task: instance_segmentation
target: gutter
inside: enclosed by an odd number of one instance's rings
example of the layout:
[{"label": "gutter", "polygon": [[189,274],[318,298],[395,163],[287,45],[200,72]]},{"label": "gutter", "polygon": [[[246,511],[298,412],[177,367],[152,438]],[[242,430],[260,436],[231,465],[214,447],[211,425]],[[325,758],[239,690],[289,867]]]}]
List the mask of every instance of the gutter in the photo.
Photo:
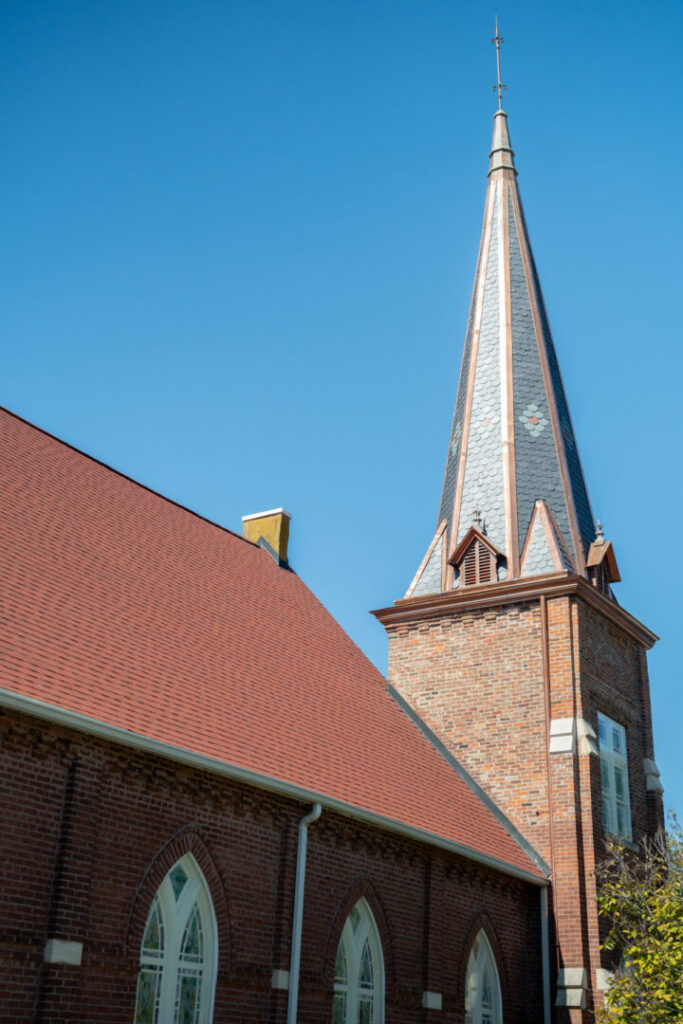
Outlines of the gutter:
[{"label": "gutter", "polygon": [[302,929],[306,867],[308,826],[320,818],[322,811],[321,803],[316,803],[310,813],[300,819],[298,831],[297,859],[295,885],[290,963],[287,1017],[287,1024],[297,1024],[297,1018]]},{"label": "gutter", "polygon": [[301,786],[158,740],[143,736],[137,733],[43,701],[0,688],[0,706],[118,744],[168,759],[257,787],[300,802],[319,803],[323,808],[419,842],[428,844],[537,886],[546,886],[549,882],[541,874],[512,864],[458,842]]}]

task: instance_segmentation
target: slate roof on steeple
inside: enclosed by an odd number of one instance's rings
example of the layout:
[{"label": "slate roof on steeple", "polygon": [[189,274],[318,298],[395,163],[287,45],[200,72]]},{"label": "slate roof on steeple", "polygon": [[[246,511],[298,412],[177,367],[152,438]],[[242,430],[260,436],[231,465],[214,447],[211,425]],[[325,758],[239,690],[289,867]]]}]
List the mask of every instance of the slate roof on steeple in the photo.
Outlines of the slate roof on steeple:
[{"label": "slate roof on steeple", "polygon": [[[563,565],[570,570],[584,575],[586,555],[596,533],[564,389],[522,207],[505,112],[500,108],[495,116],[483,226],[438,519],[449,559],[472,524],[473,509],[480,510],[486,534],[504,557],[499,574],[514,578],[522,575],[521,558],[537,502],[544,502],[561,539]],[[436,548],[409,590],[409,594],[434,592],[438,557]],[[455,584],[448,570],[441,575],[440,589],[447,589]],[[536,562],[527,558],[525,575]]]}]

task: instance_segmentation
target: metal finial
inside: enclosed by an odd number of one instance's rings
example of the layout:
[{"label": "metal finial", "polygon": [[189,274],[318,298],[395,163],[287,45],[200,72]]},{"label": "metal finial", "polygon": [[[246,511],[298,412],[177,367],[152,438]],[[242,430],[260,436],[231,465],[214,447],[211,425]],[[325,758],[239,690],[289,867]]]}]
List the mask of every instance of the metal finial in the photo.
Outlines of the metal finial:
[{"label": "metal finial", "polygon": [[495,24],[496,32],[495,36],[491,39],[491,43],[495,43],[496,48],[497,70],[497,84],[492,87],[493,91],[497,92],[498,98],[498,109],[502,111],[502,91],[508,87],[501,82],[500,59],[500,44],[504,41],[504,37],[500,36],[498,22],[496,15]]},{"label": "metal finial", "polygon": [[603,528],[600,520],[598,517],[596,528],[596,543],[601,543],[604,541],[604,537]]},{"label": "metal finial", "polygon": [[481,529],[482,522],[481,515],[481,510],[475,509],[473,513],[473,524]]}]

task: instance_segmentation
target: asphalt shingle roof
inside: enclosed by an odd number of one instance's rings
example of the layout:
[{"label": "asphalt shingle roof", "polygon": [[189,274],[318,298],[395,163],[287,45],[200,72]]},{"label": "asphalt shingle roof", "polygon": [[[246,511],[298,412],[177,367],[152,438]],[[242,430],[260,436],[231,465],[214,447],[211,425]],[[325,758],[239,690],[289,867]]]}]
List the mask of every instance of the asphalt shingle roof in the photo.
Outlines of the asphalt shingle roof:
[{"label": "asphalt shingle roof", "polygon": [[0,650],[1,688],[167,744],[302,787],[499,859],[530,874],[541,875],[527,855],[386,692],[386,681],[294,572],[278,567],[267,552],[130,480],[8,412],[0,410],[0,474],[3,511],[0,538],[2,644]]}]

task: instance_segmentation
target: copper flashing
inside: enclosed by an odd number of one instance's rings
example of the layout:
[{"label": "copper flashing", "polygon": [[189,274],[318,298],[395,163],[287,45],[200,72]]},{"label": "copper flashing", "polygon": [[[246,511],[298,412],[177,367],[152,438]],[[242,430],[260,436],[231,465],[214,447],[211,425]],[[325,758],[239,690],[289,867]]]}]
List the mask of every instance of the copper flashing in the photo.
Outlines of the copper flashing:
[{"label": "copper flashing", "polygon": [[[462,433],[458,463],[451,526],[451,535],[448,541],[452,550],[456,546],[458,533],[470,430],[473,395],[482,318],[487,270],[493,226],[493,214],[496,198],[496,187],[494,183],[489,187],[487,195],[481,267],[474,316],[470,359],[465,406],[462,418]],[[452,584],[452,571],[447,572],[447,587]]]},{"label": "copper flashing", "polygon": [[510,273],[510,246],[508,190],[515,190],[503,183],[501,189],[502,204],[500,222],[502,244],[499,248],[499,281],[502,285],[501,291],[501,375],[503,379],[501,389],[502,470],[506,545],[509,575],[515,578],[520,576],[520,568],[515,451],[514,413],[513,349],[512,338],[512,307]]}]

